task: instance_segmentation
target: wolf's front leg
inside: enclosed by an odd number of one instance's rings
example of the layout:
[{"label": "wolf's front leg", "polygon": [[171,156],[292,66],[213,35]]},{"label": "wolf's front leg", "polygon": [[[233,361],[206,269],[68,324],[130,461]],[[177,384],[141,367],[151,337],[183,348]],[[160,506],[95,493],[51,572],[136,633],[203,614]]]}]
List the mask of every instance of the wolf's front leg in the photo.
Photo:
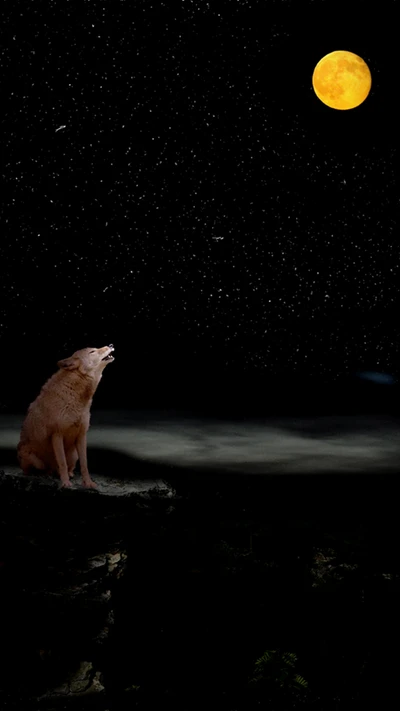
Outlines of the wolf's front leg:
[{"label": "wolf's front leg", "polygon": [[61,481],[61,486],[66,488],[71,487],[71,483],[69,478],[68,471],[67,463],[65,455],[64,447],[63,438],[61,434],[55,431],[52,436],[52,443],[53,449],[57,464],[58,471]]},{"label": "wolf's front leg", "polygon": [[70,479],[74,477],[74,469],[76,465],[78,458],[78,453],[75,445],[71,446],[66,453],[66,459],[68,470],[68,474]]},{"label": "wolf's front leg", "polygon": [[78,436],[76,444],[79,458],[80,464],[81,473],[84,487],[88,488],[92,488],[96,489],[97,487],[96,483],[91,479],[88,469],[87,462],[87,444],[86,431],[81,431]]}]

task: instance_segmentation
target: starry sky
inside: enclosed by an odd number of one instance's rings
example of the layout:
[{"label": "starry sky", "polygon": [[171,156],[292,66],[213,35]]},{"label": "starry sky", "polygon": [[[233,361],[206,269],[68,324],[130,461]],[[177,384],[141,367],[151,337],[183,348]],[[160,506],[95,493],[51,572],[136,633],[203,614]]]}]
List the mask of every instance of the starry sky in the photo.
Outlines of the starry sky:
[{"label": "starry sky", "polygon": [[[382,370],[400,376],[399,356],[398,115],[397,103],[398,64],[396,0],[381,0],[377,10],[361,0],[265,0],[261,2],[183,0],[177,3],[117,0],[66,2],[12,0],[3,4],[0,34],[1,70],[1,155],[0,328],[2,364],[7,363],[8,385],[17,371],[23,400],[37,394],[38,384],[54,370],[57,360],[84,346],[116,345],[116,362],[107,371],[109,399],[122,381],[127,398],[136,393],[138,377],[155,388],[167,381],[185,389],[194,380],[212,386],[218,378],[265,378],[282,383],[312,378],[333,383],[357,369]],[[318,59],[338,48],[356,52],[369,64],[373,89],[363,105],[347,112],[330,109],[317,100],[310,80]]]}]

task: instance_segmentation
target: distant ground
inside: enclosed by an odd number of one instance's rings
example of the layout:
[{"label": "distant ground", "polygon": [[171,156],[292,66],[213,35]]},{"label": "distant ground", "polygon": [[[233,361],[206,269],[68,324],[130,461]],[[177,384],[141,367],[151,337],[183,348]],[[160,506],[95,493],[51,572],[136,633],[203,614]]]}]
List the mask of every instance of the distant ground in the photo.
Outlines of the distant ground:
[{"label": "distant ground", "polygon": [[[160,412],[120,411],[93,412],[88,438],[89,453],[99,448],[135,460],[168,466],[251,474],[286,473],[333,473],[398,472],[400,457],[400,425],[395,418],[387,416],[298,418],[230,420],[198,418],[183,412]],[[8,470],[17,468],[13,453],[17,446],[23,415],[0,416],[0,467]]]}]

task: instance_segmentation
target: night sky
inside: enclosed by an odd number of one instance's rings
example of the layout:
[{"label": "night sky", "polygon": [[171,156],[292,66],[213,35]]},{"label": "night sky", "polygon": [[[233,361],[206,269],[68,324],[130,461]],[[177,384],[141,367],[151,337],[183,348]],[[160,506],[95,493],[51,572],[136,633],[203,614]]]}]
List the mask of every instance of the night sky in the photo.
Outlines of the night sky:
[{"label": "night sky", "polygon": [[[385,0],[374,6],[359,0],[284,0],[159,3],[114,0],[78,3],[7,0],[1,9],[1,165],[0,320],[3,409],[30,402],[59,359],[84,346],[116,345],[115,363],[108,367],[99,390],[100,403],[133,406],[135,394],[167,389],[172,404],[174,392],[206,388],[211,394],[223,380],[230,391],[250,378],[282,387],[296,382],[339,383],[355,370],[381,370],[400,376],[399,332],[398,131],[398,2]],[[324,107],[312,90],[311,77],[318,59],[337,48],[357,53],[369,64],[373,89],[363,105],[347,112]]]}]

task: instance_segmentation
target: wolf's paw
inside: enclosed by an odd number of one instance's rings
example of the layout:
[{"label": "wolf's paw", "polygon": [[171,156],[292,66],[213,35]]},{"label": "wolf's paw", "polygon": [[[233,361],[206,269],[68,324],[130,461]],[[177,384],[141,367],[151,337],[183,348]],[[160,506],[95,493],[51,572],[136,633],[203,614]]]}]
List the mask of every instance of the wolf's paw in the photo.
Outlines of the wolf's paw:
[{"label": "wolf's paw", "polygon": [[97,489],[97,485],[94,481],[89,478],[90,479],[84,479],[83,482],[83,486],[88,489]]},{"label": "wolf's paw", "polygon": [[59,488],[71,488],[72,486],[72,485],[69,479],[61,483],[61,487]]}]

